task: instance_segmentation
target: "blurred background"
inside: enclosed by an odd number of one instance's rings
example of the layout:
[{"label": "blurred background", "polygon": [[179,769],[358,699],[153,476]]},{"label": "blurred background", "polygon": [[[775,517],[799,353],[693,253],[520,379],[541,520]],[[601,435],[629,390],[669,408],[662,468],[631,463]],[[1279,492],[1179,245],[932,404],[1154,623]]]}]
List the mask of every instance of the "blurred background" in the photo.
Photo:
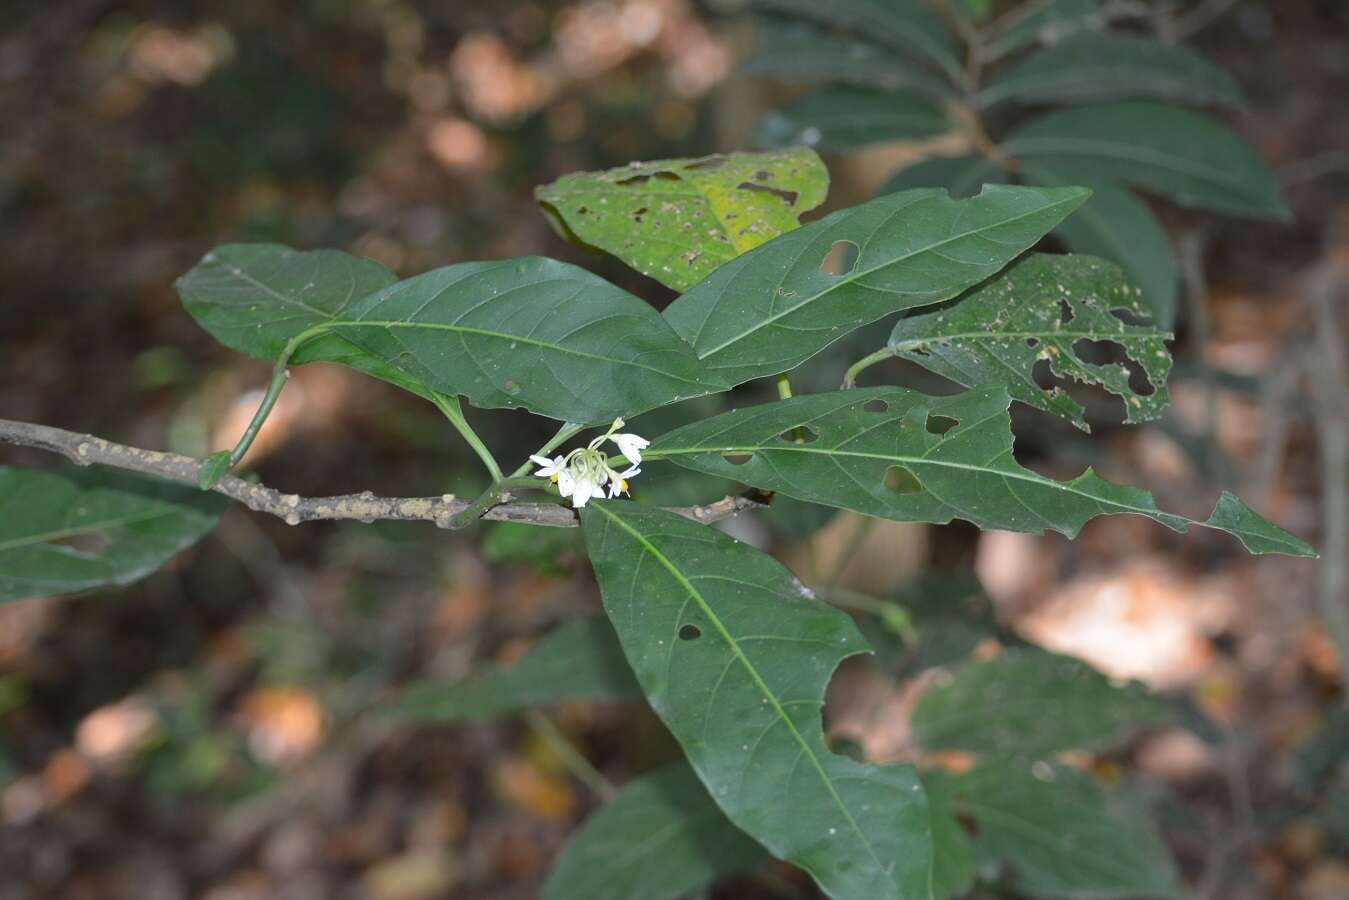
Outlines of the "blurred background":
[{"label": "blurred background", "polygon": [[[754,127],[782,90],[735,72],[747,24],[692,0],[296,0],[139,0],[8,0],[0,36],[0,414],[195,455],[232,444],[256,406],[270,367],[217,346],[181,309],[172,282],[217,242],[245,240],[346,248],[408,275],[457,261],[544,253],[584,265],[661,306],[671,294],[612,260],[564,244],[534,205],[533,188],[570,171],[749,148]],[[144,583],[115,594],[0,606],[0,900],[39,898],[377,898],[531,898],[559,846],[598,800],[530,721],[410,727],[380,713],[393,691],[413,678],[462,676],[487,662],[512,659],[553,625],[599,605],[573,533],[486,526],[456,535],[417,525],[310,524],[297,529],[234,508],[213,536]],[[1208,744],[1181,730],[1162,730],[1121,749],[1112,761],[1183,800],[1188,816],[1167,830],[1191,884],[1203,886],[1214,840],[1231,845],[1242,897],[1349,898],[1348,823],[1307,811],[1255,829],[1249,813],[1284,790],[1293,753],[1345,693],[1334,645],[1318,609],[1343,603],[1343,503],[1326,503],[1327,475],[1348,467],[1344,309],[1349,286],[1349,10],[1341,0],[1221,2],[1193,42],[1238,77],[1251,103],[1234,124],[1280,175],[1297,218],[1289,227],[1162,211],[1191,271],[1191,304],[1179,331],[1173,407],[1159,425],[1102,429],[1089,441],[1043,416],[1018,416],[1018,454],[1060,476],[1093,464],[1109,478],[1152,487],[1161,506],[1204,518],[1223,486],[1322,550],[1322,561],[1248,557],[1223,535],[1177,535],[1129,517],[1093,522],[1079,540],[859,521],[797,504],[737,519],[735,534],[771,548],[805,578],[882,596],[923,571],[978,573],[1001,622],[1050,648],[1192,700],[1229,738]],[[269,484],[305,495],[470,493],[480,482],[476,461],[433,408],[388,386],[332,366],[301,367],[248,460]],[[608,776],[618,782],[674,757],[669,737],[645,709],[578,702],[552,711],[553,722]],[[831,689],[829,726],[880,759],[903,758],[910,684],[847,666]],[[859,202],[915,148],[897,145],[832,160],[831,209]],[[522,413],[469,411],[503,463],[520,459],[551,432]],[[814,896],[797,874],[724,886],[717,898]],[[724,486],[689,480],[649,499],[677,503],[720,497]],[[805,390],[836,386],[843,357],[802,373]],[[49,465],[51,458],[3,450],[0,462]]]}]

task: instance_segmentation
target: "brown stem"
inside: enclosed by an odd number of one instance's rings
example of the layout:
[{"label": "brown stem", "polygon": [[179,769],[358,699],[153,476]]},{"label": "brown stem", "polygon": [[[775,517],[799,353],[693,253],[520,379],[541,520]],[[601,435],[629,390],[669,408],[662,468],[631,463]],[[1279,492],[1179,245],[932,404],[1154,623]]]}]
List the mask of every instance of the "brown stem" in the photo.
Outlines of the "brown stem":
[{"label": "brown stem", "polygon": [[[307,498],[227,475],[212,489],[258,512],[274,515],[291,524],[322,520],[388,520],[427,521],[448,529],[453,518],[472,504],[450,495],[405,498],[376,496],[369,491],[357,494]],[[80,465],[99,464],[197,486],[203,459],[121,445],[94,436],[36,424],[0,419],[0,442],[57,453]],[[554,527],[576,527],[579,523],[574,510],[552,503],[514,503],[508,491],[481,518]],[[708,505],[666,508],[670,511],[709,524],[766,504],[768,498],[758,493],[726,497]]]}]

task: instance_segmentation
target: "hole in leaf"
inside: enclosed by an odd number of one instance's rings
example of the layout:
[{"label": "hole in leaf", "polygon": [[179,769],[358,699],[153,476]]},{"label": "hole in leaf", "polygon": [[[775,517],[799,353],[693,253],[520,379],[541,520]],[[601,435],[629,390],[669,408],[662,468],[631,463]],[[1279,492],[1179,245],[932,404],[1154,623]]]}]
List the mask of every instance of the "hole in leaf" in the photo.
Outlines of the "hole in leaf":
[{"label": "hole in leaf", "polygon": [[883,414],[889,411],[889,403],[883,399],[877,398],[873,398],[866,403],[863,407],[864,411],[871,413],[876,413]]},{"label": "hole in leaf", "polygon": [[1072,307],[1067,300],[1060,298],[1058,302],[1060,325],[1067,325],[1072,322],[1075,317]]},{"label": "hole in leaf", "polygon": [[1031,348],[1037,347],[1040,343],[1038,338],[1034,337],[1027,337],[1026,340],[1026,345]]},{"label": "hole in leaf", "polygon": [[656,180],[669,182],[681,180],[679,175],[673,172],[667,171],[658,171],[655,175]]},{"label": "hole in leaf", "polygon": [[723,157],[712,157],[693,163],[689,164],[684,167],[687,170],[692,170],[709,169],[721,167],[725,161]]},{"label": "hole in leaf", "polygon": [[679,630],[678,635],[681,640],[688,641],[696,640],[702,636],[701,630],[698,626],[691,624],[685,624]]},{"label": "hole in leaf", "polygon": [[962,830],[972,837],[977,837],[980,829],[977,820],[973,818],[970,814],[960,811],[955,814],[955,818]]},{"label": "hole in leaf", "polygon": [[1032,377],[1042,390],[1049,392],[1067,387],[1070,382],[1056,373],[1049,358],[1040,358],[1032,368]]},{"label": "hole in leaf", "polygon": [[917,493],[922,490],[921,484],[911,471],[902,466],[895,465],[887,468],[883,482],[885,488],[894,493],[903,495]]},{"label": "hole in leaf", "polygon": [[819,436],[817,431],[813,427],[803,425],[791,428],[783,432],[780,436],[782,440],[794,443],[811,443],[817,440]]},{"label": "hole in leaf", "polygon": [[733,465],[743,465],[749,462],[753,457],[753,453],[737,453],[730,452],[722,454],[724,460]]},{"label": "hole in leaf", "polygon": [[582,207],[577,208],[576,213],[579,215],[586,215],[589,211],[588,207],[584,206],[580,206]]},{"label": "hole in leaf", "polygon": [[1154,324],[1153,318],[1146,310],[1134,308],[1117,307],[1110,310],[1110,314],[1128,326],[1149,326]]},{"label": "hole in leaf", "polygon": [[754,192],[771,194],[781,199],[789,206],[794,206],[799,198],[799,193],[797,192],[754,183],[748,180],[737,185],[738,189]]},{"label": "hole in leaf", "polygon": [[641,224],[643,221],[643,216],[648,212],[648,208],[643,207],[633,211],[633,219],[637,224]]},{"label": "hole in leaf", "polygon": [[615,184],[622,186],[635,186],[643,184],[651,179],[651,175],[641,174],[617,181]]},{"label": "hole in leaf", "polygon": [[1150,396],[1154,394],[1156,389],[1141,364],[1126,355],[1121,364],[1128,372],[1128,382],[1130,390],[1140,396]]},{"label": "hole in leaf", "polygon": [[929,433],[937,435],[942,435],[958,424],[958,420],[946,416],[934,414],[929,414],[926,420],[925,427]]},{"label": "hole in leaf", "polygon": [[856,268],[860,257],[860,247],[852,241],[841,240],[834,243],[821,262],[820,271],[828,276],[840,277],[849,274]]}]

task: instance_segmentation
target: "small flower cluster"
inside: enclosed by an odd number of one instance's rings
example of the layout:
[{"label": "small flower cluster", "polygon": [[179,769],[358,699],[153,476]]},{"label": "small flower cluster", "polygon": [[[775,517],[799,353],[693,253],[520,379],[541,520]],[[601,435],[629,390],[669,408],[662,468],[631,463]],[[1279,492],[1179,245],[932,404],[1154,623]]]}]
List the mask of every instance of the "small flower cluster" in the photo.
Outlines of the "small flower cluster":
[{"label": "small flower cluster", "polygon": [[[557,485],[562,498],[570,497],[574,508],[582,508],[591,498],[602,498],[607,497],[614,498],[628,491],[628,480],[640,473],[641,452],[651,442],[635,434],[616,432],[626,424],[621,417],[616,419],[605,434],[591,441],[587,447],[574,449],[565,456],[559,454],[552,459],[534,454],[529,458],[540,467],[533,474],[548,478]],[[598,448],[607,440],[611,440],[631,465],[620,473],[610,466],[607,454]]]}]

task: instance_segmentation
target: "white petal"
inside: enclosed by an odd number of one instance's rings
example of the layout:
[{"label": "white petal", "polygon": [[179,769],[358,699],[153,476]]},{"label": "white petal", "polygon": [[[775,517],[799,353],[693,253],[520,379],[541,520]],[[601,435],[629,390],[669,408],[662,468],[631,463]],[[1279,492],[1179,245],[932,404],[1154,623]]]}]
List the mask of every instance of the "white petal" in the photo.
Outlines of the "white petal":
[{"label": "white petal", "polygon": [[546,467],[554,465],[554,461],[546,457],[538,455],[530,455],[530,459],[538,465],[542,467]]},{"label": "white petal", "polygon": [[578,509],[583,508],[589,500],[592,495],[587,491],[580,490],[578,484],[578,489],[573,493],[572,498],[573,508]]},{"label": "white petal", "polygon": [[613,435],[612,439],[619,448],[621,453],[633,464],[641,463],[641,450],[649,446],[650,441],[635,434],[622,433]]},{"label": "white petal", "polygon": [[558,486],[560,495],[565,498],[571,495],[575,486],[575,480],[568,469],[564,467],[558,471]]}]

